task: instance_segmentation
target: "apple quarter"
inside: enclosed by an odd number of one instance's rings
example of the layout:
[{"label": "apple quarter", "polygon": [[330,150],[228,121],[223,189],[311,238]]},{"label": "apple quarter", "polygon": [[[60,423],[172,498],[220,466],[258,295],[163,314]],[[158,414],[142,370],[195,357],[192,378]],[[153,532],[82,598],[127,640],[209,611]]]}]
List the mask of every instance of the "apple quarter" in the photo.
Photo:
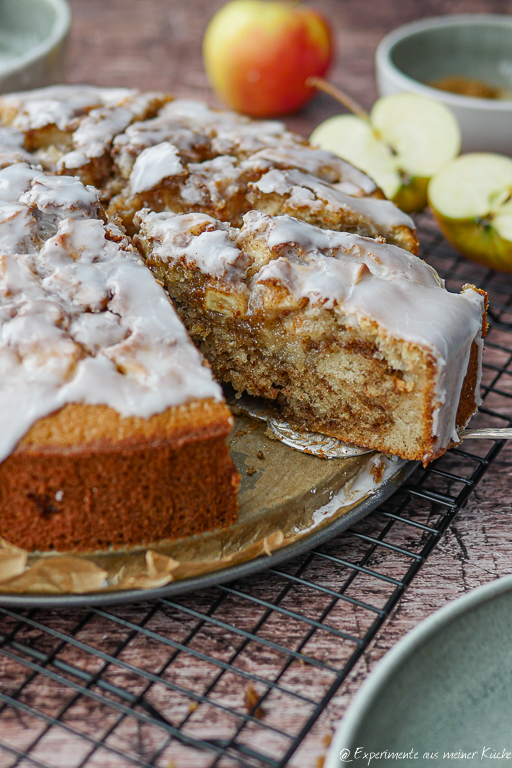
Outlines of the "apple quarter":
[{"label": "apple quarter", "polygon": [[142,211],[135,218],[139,231],[134,240],[157,278],[163,282],[193,339],[208,360],[217,379],[231,383],[235,390],[275,400],[283,415],[293,426],[330,435],[351,443],[426,463],[459,441],[458,431],[465,426],[478,404],[486,303],[485,293],[467,284],[459,294],[449,293],[434,269],[405,249],[354,234],[321,229],[295,218],[250,211],[239,229],[200,213],[179,214]]}]

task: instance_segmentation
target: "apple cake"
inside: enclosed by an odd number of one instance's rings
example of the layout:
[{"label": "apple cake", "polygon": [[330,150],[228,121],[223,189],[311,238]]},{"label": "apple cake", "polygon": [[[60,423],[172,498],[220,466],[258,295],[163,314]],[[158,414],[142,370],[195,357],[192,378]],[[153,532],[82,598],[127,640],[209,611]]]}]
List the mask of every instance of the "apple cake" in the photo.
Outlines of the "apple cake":
[{"label": "apple cake", "polygon": [[375,449],[426,462],[444,452],[477,407],[486,296],[470,285],[457,295],[446,291],[436,273],[416,256],[418,245],[413,221],[387,200],[369,177],[335,155],[311,146],[278,121],[258,121],[165,94],[82,86],[58,86],[0,97],[0,363],[5,373],[0,386],[0,535],[26,549],[86,550],[130,546],[225,527],[235,521],[238,478],[224,441],[233,423],[217,381],[229,382],[237,389],[271,399],[292,424]]}]

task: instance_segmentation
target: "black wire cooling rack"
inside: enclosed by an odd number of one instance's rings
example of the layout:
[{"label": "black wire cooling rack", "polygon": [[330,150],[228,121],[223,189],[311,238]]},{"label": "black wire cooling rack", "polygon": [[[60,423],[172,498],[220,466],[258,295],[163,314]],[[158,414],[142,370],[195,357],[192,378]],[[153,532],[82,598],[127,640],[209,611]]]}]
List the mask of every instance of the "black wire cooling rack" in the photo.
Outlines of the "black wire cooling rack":
[{"label": "black wire cooling rack", "polygon": [[[415,472],[407,484],[374,513],[353,528],[315,550],[282,566],[225,586],[218,586],[182,597],[108,608],[36,609],[20,611],[0,607],[0,768],[37,766],[41,768],[121,768],[132,766],[167,768],[278,768],[307,765],[299,756],[301,744],[368,646],[443,534],[502,448],[502,442],[474,441]],[[512,393],[512,278],[482,269],[457,256],[443,241],[431,219],[425,215],[418,221],[424,256],[446,278],[449,289],[470,281],[487,289],[491,298],[490,321],[482,386],[484,404],[475,421],[486,426],[508,426]]]}]

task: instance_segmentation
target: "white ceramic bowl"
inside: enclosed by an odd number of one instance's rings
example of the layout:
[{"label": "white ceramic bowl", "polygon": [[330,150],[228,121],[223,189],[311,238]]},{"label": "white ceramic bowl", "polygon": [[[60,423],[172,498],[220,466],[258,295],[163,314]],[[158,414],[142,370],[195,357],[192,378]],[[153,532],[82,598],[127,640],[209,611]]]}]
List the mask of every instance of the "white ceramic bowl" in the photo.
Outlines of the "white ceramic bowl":
[{"label": "white ceramic bowl", "polygon": [[66,0],[3,0],[0,4],[0,91],[5,92],[29,89],[63,81],[65,73],[64,68],[64,48],[71,21],[71,13]]},{"label": "white ceramic bowl", "polygon": [[376,52],[376,70],[378,90],[382,96],[400,92],[413,92],[439,99],[452,109],[460,123],[463,140],[463,151],[491,151],[512,155],[512,100],[501,100],[470,97],[447,92],[426,84],[447,76],[462,75],[512,92],[512,17],[488,14],[463,14],[425,19],[399,27],[381,41]]}]

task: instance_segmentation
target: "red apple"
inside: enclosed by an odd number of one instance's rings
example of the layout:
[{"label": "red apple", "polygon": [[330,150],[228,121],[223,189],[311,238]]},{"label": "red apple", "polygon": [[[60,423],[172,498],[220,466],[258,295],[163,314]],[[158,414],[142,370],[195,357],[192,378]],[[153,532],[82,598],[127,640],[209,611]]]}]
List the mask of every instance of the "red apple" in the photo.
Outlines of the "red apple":
[{"label": "red apple", "polygon": [[309,76],[324,76],[332,58],[332,36],[326,20],[314,10],[287,2],[277,2],[270,0],[231,0],[218,11],[207,26],[203,42],[203,54],[206,73],[218,97],[232,109],[256,117],[263,117],[290,113],[298,109],[311,99],[315,91],[304,83]]}]

